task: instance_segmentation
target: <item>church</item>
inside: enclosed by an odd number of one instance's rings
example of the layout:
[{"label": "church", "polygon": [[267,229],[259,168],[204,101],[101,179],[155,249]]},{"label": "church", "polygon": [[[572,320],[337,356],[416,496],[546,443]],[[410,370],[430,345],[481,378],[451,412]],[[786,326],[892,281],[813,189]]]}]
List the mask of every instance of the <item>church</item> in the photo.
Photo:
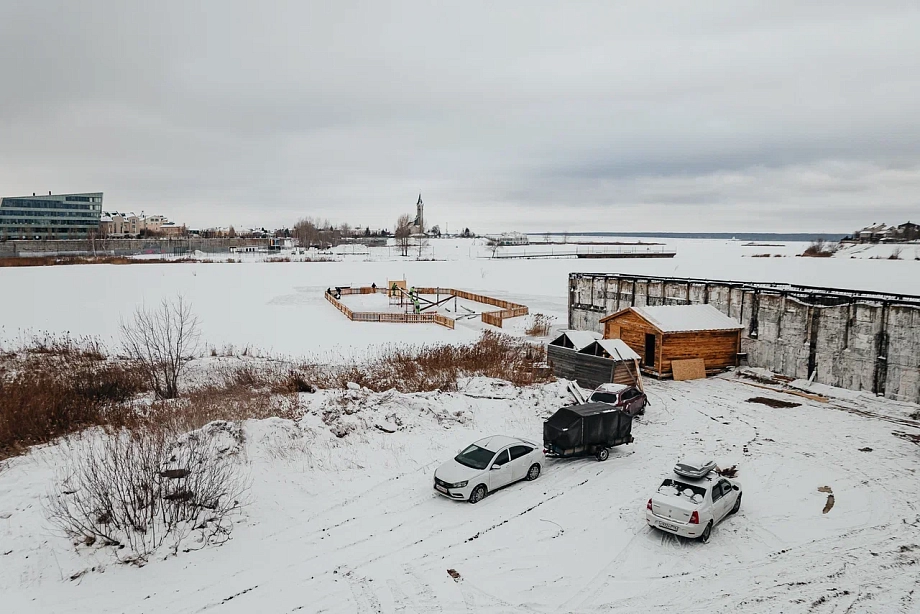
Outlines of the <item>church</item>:
[{"label": "church", "polygon": [[425,234],[424,211],[424,204],[420,193],[418,199],[416,206],[416,216],[411,226],[411,235],[421,235]]}]

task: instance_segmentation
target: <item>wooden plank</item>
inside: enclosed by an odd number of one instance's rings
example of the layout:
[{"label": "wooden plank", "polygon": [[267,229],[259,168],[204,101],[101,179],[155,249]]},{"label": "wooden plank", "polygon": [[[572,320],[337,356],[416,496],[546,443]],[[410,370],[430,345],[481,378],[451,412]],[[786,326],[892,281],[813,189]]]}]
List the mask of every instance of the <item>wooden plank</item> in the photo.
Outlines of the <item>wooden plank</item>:
[{"label": "wooden plank", "polygon": [[706,378],[705,361],[701,358],[692,359],[674,360],[671,363],[674,381],[680,381]]},{"label": "wooden plank", "polygon": [[812,394],[790,389],[781,389],[745,381],[741,382],[750,386],[768,390],[775,392],[784,393],[823,403],[828,403],[830,398],[819,395]]}]

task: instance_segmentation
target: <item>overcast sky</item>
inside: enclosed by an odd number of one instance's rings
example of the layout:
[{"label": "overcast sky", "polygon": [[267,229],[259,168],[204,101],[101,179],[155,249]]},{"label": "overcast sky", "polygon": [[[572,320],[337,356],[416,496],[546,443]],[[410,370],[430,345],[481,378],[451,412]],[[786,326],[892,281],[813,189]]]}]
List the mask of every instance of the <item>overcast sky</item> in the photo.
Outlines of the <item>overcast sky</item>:
[{"label": "overcast sky", "polygon": [[392,226],[398,214],[412,210],[421,191],[429,224],[474,230],[749,231],[849,231],[874,221],[920,221],[920,7],[917,2],[537,2],[437,2],[255,1],[171,2],[0,0],[0,195],[104,190],[106,209],[158,213],[191,225],[283,226],[305,215],[374,227]]}]

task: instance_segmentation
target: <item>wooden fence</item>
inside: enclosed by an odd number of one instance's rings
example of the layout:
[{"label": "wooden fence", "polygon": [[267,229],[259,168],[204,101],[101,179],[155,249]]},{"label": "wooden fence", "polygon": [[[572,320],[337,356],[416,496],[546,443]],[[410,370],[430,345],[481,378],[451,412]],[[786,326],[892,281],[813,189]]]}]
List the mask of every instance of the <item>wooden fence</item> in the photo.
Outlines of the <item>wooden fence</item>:
[{"label": "wooden fence", "polygon": [[[451,319],[436,313],[427,313],[419,314],[407,313],[357,312],[353,311],[336,299],[334,295],[327,292],[325,296],[328,301],[352,321],[365,322],[417,323],[434,323],[451,329],[455,329],[455,322]],[[370,288],[339,288],[340,295],[367,294],[374,293],[374,289]],[[376,289],[382,293],[386,293],[386,289]],[[362,293],[361,290],[369,290]]]},{"label": "wooden fence", "polygon": [[[502,328],[504,319],[528,315],[529,311],[526,306],[495,298],[451,288],[429,287],[420,287],[415,289],[418,294],[455,296],[467,300],[501,308],[497,311],[484,312],[480,315],[482,322]],[[354,312],[336,299],[334,295],[327,293],[325,298],[351,320],[369,322],[432,323],[436,323],[451,329],[455,329],[455,320],[437,313],[406,314],[370,312]],[[360,294],[388,293],[388,289],[384,287],[342,287],[337,289],[340,296]]]},{"label": "wooden fence", "polygon": [[502,328],[503,319],[529,315],[528,307],[508,301],[456,289],[435,287],[436,288],[415,288],[419,294],[437,295],[442,294],[451,295],[468,300],[501,308],[501,311],[484,312],[480,315],[482,322]]}]

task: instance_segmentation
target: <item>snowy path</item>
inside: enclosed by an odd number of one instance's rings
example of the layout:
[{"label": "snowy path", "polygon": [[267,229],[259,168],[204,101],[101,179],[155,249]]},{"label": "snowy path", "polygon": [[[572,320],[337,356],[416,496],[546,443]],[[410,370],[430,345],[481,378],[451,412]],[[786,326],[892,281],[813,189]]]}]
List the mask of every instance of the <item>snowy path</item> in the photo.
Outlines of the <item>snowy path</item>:
[{"label": "snowy path", "polygon": [[[436,402],[470,417],[465,423],[416,419],[408,430],[390,435],[366,430],[339,440],[322,431],[322,422],[306,419],[304,441],[291,440],[281,421],[249,423],[248,460],[253,479],[252,502],[229,543],[136,568],[113,564],[72,581],[64,579],[86,566],[61,538],[49,535],[38,508],[49,479],[55,448],[16,462],[0,476],[0,519],[0,564],[0,589],[9,612],[234,612],[531,613],[668,611],[837,612],[907,612],[920,610],[920,481],[920,447],[893,436],[891,422],[802,399],[803,406],[782,410],[744,401],[752,396],[781,396],[723,378],[692,382],[648,382],[652,405],[634,427],[636,444],[616,449],[604,464],[591,459],[549,461],[537,482],[512,485],[474,506],[437,497],[430,486],[435,466],[477,435],[498,432],[540,438],[541,417],[557,403],[558,388],[524,392],[510,402],[446,395]],[[679,455],[710,451],[722,465],[738,463],[745,492],[741,512],[717,526],[707,546],[649,530],[643,517],[646,500]],[[816,489],[831,486],[837,501],[830,513],[821,513],[827,497]],[[457,582],[447,574],[450,568],[461,574]]]}]

